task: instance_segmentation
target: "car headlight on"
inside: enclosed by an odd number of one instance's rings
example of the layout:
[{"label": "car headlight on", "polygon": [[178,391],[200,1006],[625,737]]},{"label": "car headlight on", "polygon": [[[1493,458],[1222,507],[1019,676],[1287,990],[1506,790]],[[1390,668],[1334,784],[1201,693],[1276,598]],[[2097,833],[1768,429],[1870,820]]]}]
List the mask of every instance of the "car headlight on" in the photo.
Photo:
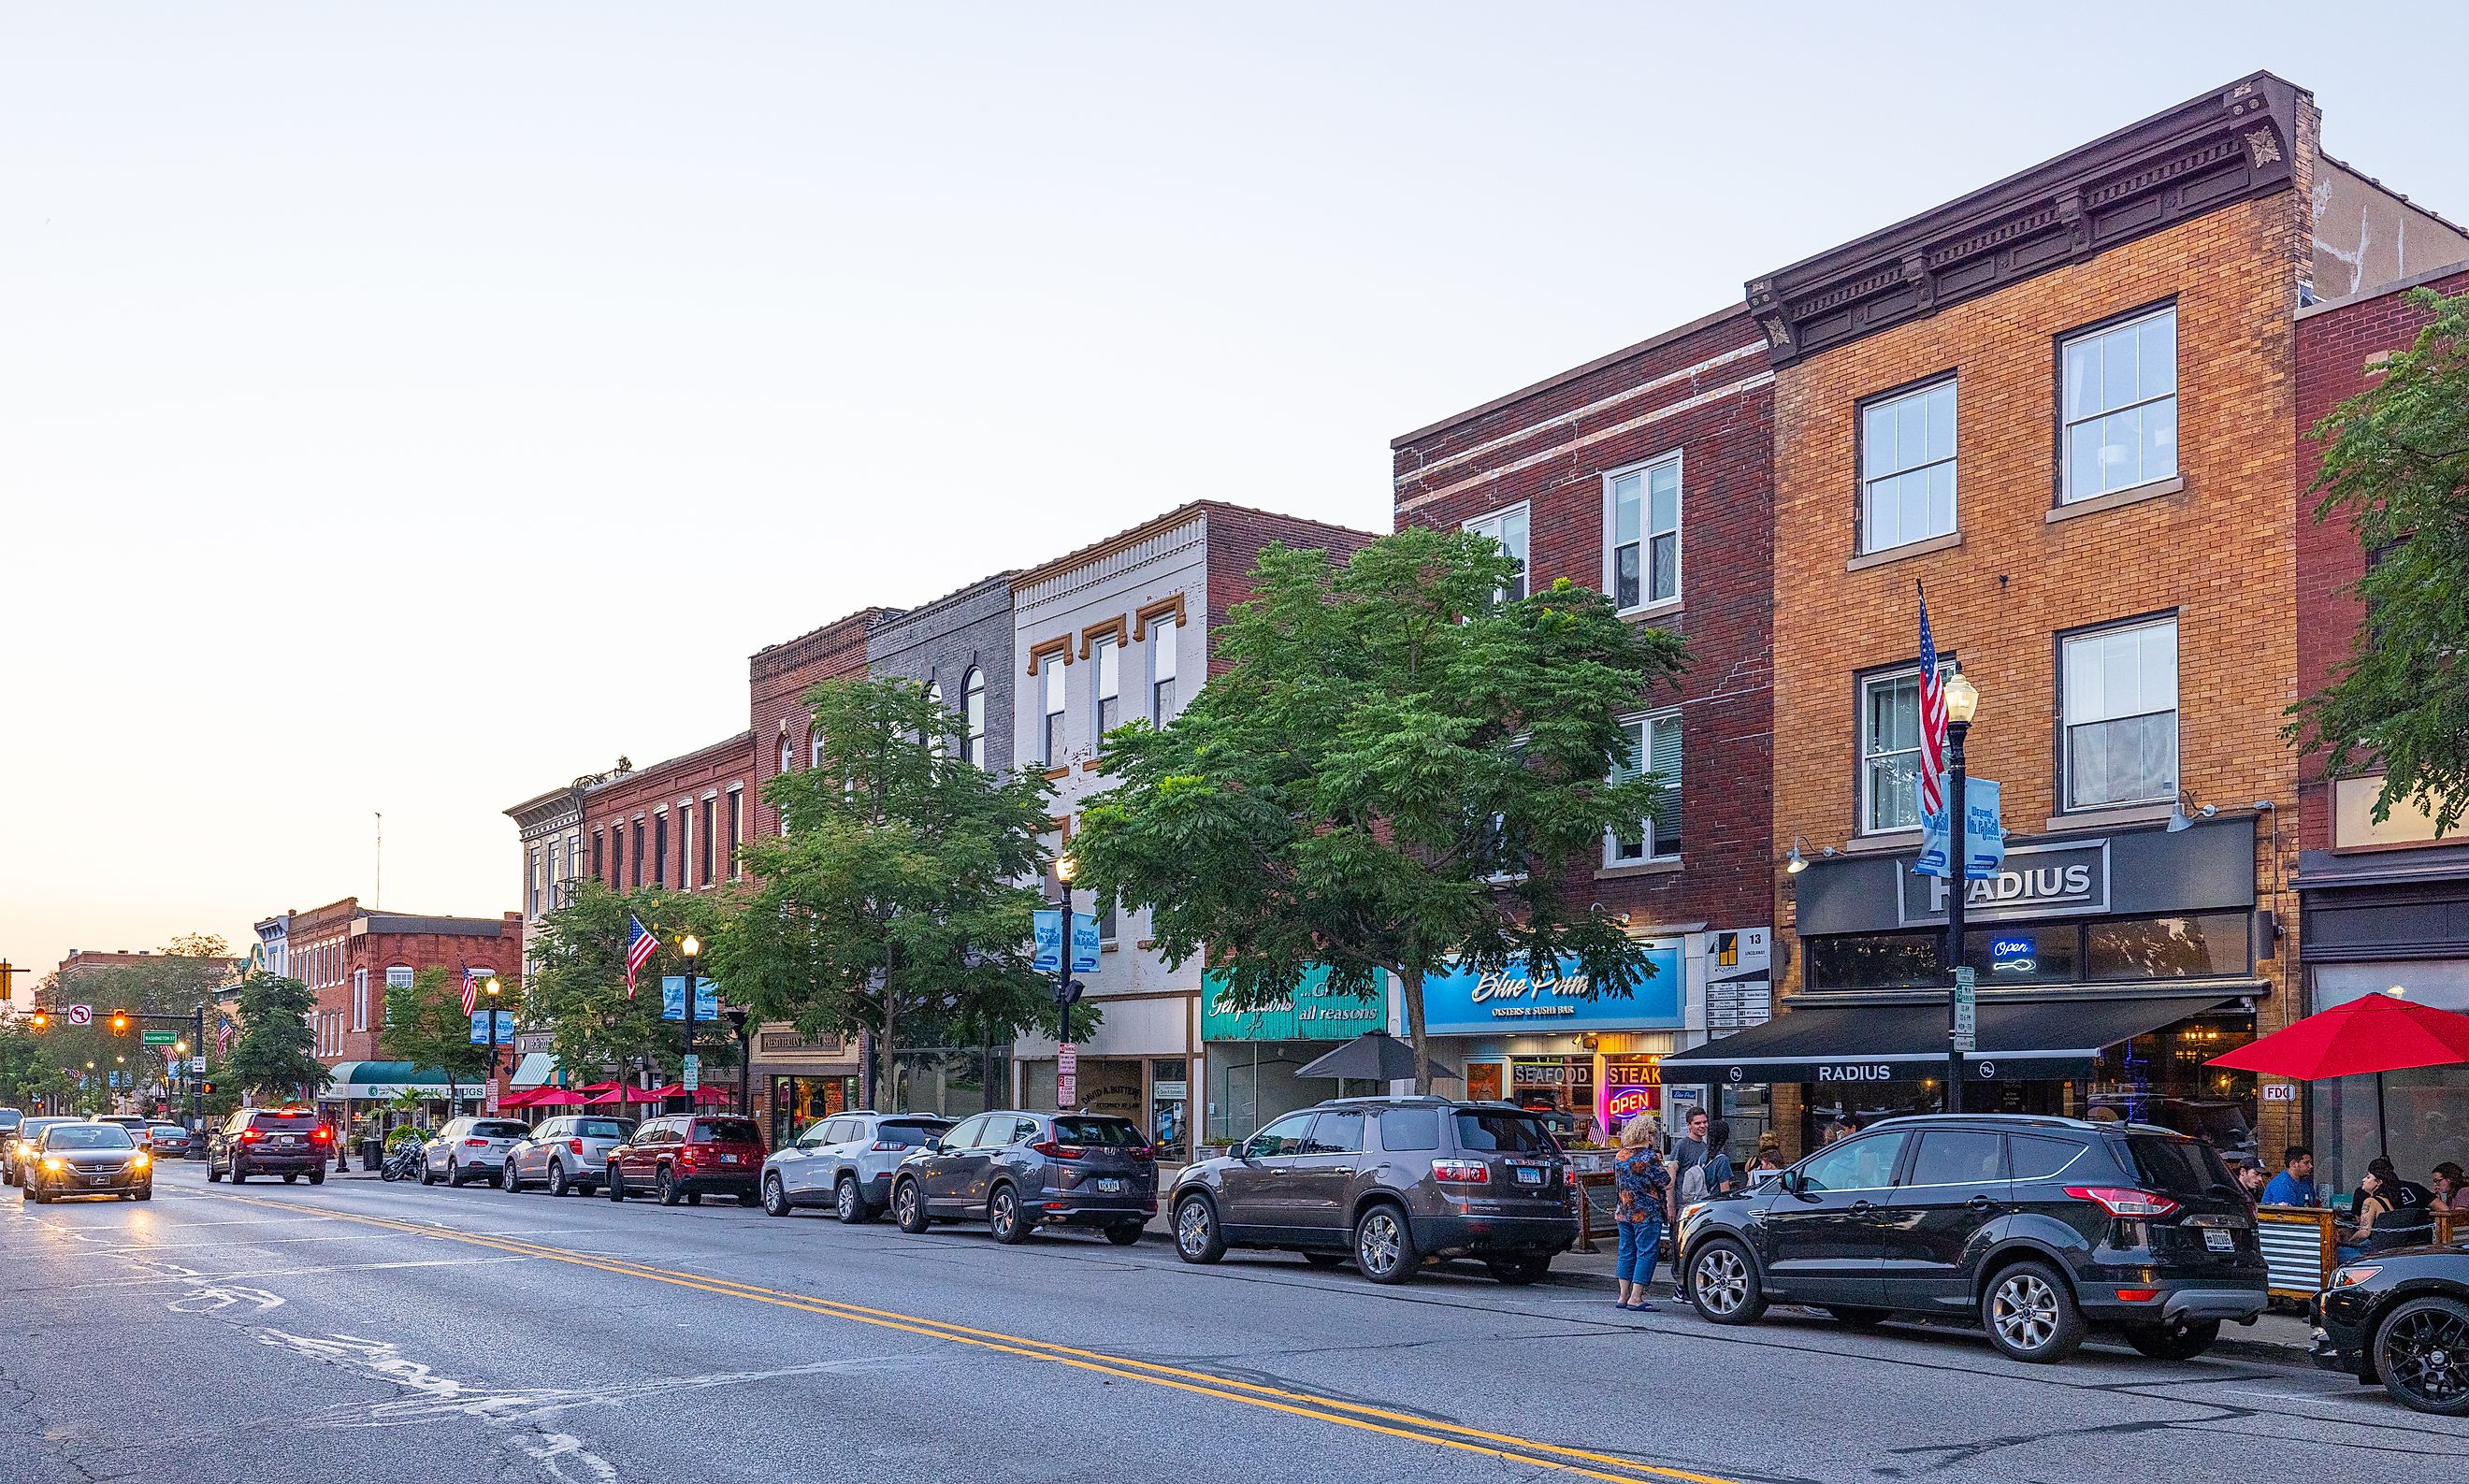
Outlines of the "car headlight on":
[{"label": "car headlight on", "polygon": [[2381,1265],[2352,1265],[2337,1267],[2333,1273],[2327,1286],[2331,1290],[2339,1290],[2364,1283],[2381,1271]]},{"label": "car headlight on", "polygon": [[143,1171],[149,1168],[150,1164],[150,1154],[141,1151],[134,1155],[131,1164],[132,1170]]},{"label": "car headlight on", "polygon": [[63,1162],[58,1156],[46,1156],[41,1161],[41,1167],[48,1173],[58,1173],[63,1169]]}]

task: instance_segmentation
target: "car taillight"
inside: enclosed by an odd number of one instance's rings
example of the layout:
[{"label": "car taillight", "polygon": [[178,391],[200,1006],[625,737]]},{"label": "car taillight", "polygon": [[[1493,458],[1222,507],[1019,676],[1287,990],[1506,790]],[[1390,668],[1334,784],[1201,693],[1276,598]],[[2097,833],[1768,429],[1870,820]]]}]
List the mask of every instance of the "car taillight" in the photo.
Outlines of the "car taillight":
[{"label": "car taillight", "polygon": [[695,1162],[696,1154],[694,1146],[682,1146],[680,1151],[679,1159],[681,1164],[691,1164]]},{"label": "car taillight", "polygon": [[1432,1165],[1432,1175],[1436,1181],[1448,1184],[1486,1184],[1488,1179],[1488,1167],[1481,1161],[1446,1159],[1436,1159]]},{"label": "car taillight", "polygon": [[2134,1188],[2074,1186],[2065,1188],[2065,1194],[2074,1199],[2098,1203],[2113,1218],[2167,1218],[2181,1210],[2180,1203],[2166,1197]]},{"label": "car taillight", "polygon": [[911,1147],[894,1141],[879,1139],[868,1146],[869,1152],[878,1153],[899,1152]]},{"label": "car taillight", "polygon": [[567,1141],[571,1153],[577,1155],[581,1155],[585,1153],[584,1142],[579,1138],[572,1138]]},{"label": "car taillight", "polygon": [[324,1126],[318,1126],[312,1132],[312,1137],[314,1142],[330,1142],[333,1136],[332,1130]]},{"label": "car taillight", "polygon": [[262,1130],[254,1128],[250,1128],[242,1130],[240,1135],[240,1141],[245,1143],[257,1142],[263,1138]]},{"label": "car taillight", "polygon": [[1155,1151],[1148,1146],[1133,1147],[1129,1152],[1130,1156],[1135,1162],[1153,1163],[1156,1157]]},{"label": "car taillight", "polygon": [[473,1137],[467,1137],[463,1142],[464,1147],[471,1148],[489,1148],[489,1141],[483,1138]]},{"label": "car taillight", "polygon": [[1075,1160],[1083,1157],[1087,1152],[1083,1146],[1062,1144],[1051,1140],[1035,1142],[1030,1146],[1033,1151],[1047,1157],[1064,1160]]}]

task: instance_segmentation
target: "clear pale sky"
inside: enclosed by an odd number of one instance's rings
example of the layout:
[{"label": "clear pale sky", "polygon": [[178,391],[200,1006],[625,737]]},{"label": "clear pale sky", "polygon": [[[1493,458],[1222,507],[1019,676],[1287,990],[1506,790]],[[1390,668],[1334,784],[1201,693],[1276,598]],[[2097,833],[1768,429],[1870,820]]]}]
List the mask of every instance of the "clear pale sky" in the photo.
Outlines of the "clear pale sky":
[{"label": "clear pale sky", "polygon": [[2083,6],[1934,28],[1884,8],[1675,6],[19,5],[0,11],[0,955],[46,969],[70,947],[138,948],[372,889],[372,813],[385,813],[384,905],[488,916],[519,905],[511,804],[625,755],[648,764],[743,728],[749,653],[868,604],[907,606],[1208,495],[1385,529],[1391,436],[1739,299],[1742,280],[1959,194],[2262,66],[2316,90],[2330,151],[2464,221],[2469,174],[2454,109],[2457,9]]}]

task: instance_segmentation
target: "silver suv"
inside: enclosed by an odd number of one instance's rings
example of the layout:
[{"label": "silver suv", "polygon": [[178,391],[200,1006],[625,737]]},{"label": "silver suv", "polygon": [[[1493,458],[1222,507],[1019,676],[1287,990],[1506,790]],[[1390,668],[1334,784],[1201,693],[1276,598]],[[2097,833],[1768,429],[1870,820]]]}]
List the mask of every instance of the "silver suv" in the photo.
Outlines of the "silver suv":
[{"label": "silver suv", "polygon": [[773,1152],[765,1161],[761,1192],[766,1211],[774,1216],[787,1216],[794,1207],[830,1205],[842,1222],[860,1223],[882,1212],[888,1203],[892,1172],[906,1157],[950,1129],[953,1121],[927,1113],[884,1113],[863,1110],[836,1115],[814,1124],[796,1139]]},{"label": "silver suv", "polygon": [[605,1182],[608,1152],[631,1137],[636,1126],[635,1120],[605,1116],[577,1114],[551,1118],[531,1130],[529,1137],[510,1147],[499,1173],[500,1189],[517,1193],[527,1185],[542,1184],[552,1197],[562,1197],[574,1190],[588,1196]]},{"label": "silver suv", "polygon": [[451,1188],[473,1178],[494,1182],[508,1151],[531,1132],[523,1123],[509,1119],[466,1116],[452,1119],[424,1147],[422,1183],[429,1184],[443,1178]]}]

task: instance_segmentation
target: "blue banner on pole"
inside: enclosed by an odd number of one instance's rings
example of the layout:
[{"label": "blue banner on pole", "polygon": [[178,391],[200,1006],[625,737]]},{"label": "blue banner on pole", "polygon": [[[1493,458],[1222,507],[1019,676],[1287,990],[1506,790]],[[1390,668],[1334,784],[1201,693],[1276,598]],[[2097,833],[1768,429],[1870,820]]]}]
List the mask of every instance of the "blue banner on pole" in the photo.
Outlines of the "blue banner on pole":
[{"label": "blue banner on pole", "polygon": [[[661,981],[663,1020],[684,1020],[684,975],[664,975]],[[716,980],[698,975],[695,1016],[699,1021],[711,1021],[720,1019],[720,1007]]]},{"label": "blue banner on pole", "polygon": [[[1038,972],[1051,974],[1059,971],[1061,956],[1062,912],[1058,909],[1032,910],[1033,953],[1032,970]],[[1100,961],[1101,946],[1098,922],[1093,915],[1074,913],[1073,925],[1073,972],[1095,972]]]},{"label": "blue banner on pole", "polygon": [[[2002,868],[2005,853],[2000,806],[2000,786],[1993,780],[1966,778],[1966,855],[1963,873],[1966,879],[1993,879]],[[1923,815],[1923,846],[1913,867],[1914,874],[1941,878],[1950,876],[1947,864],[1948,829],[1944,812]]]},{"label": "blue banner on pole", "polygon": [[515,1033],[515,1012],[508,1010],[480,1010],[473,1013],[470,1018],[470,1039],[472,1043],[485,1045],[491,1041],[490,1027],[492,1014],[496,1017],[496,1043],[502,1047],[511,1045]]}]

